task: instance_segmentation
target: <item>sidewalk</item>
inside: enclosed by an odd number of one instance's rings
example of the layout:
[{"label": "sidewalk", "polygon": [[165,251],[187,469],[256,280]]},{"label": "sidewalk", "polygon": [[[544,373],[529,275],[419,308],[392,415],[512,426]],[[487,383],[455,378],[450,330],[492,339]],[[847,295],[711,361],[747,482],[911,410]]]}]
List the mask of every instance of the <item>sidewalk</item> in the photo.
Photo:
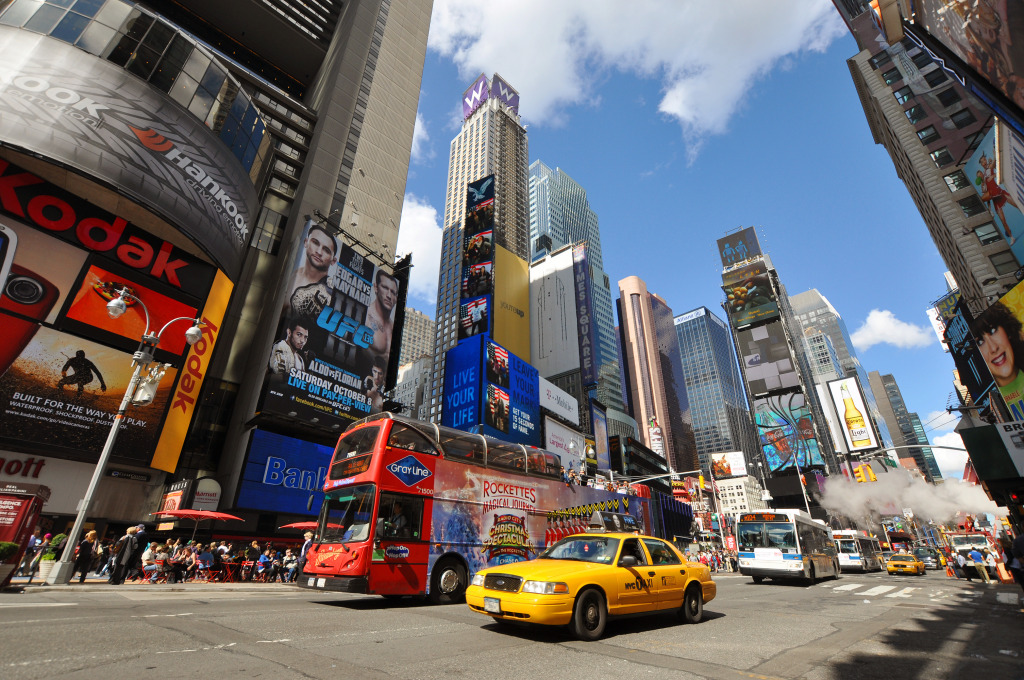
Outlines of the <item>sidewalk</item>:
[{"label": "sidewalk", "polygon": [[38,593],[45,592],[117,592],[119,588],[140,589],[159,591],[231,591],[235,592],[273,589],[294,588],[293,584],[254,582],[222,582],[190,581],[183,583],[167,583],[151,584],[146,581],[125,582],[122,586],[113,586],[107,582],[107,577],[91,574],[80,584],[77,577],[68,585],[49,585],[37,578],[33,578],[30,583],[28,577],[14,576],[9,585],[0,592],[5,593],[28,592]]}]

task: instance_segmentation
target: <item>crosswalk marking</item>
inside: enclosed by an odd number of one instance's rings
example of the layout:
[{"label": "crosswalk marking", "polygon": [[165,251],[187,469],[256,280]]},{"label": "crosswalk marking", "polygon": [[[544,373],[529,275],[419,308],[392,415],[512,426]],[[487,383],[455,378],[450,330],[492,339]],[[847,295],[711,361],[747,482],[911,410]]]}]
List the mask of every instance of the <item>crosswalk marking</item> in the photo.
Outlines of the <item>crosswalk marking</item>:
[{"label": "crosswalk marking", "polygon": [[895,589],[895,586],[878,586],[857,594],[860,595],[869,596],[874,595],[879,595]]},{"label": "crosswalk marking", "polygon": [[920,588],[912,587],[906,587],[895,593],[888,594],[884,597],[891,598],[910,598],[912,592],[917,590]]},{"label": "crosswalk marking", "polygon": [[852,584],[847,584],[834,587],[834,591],[845,591],[854,590],[859,588],[863,586],[863,584],[857,583],[850,583]]}]

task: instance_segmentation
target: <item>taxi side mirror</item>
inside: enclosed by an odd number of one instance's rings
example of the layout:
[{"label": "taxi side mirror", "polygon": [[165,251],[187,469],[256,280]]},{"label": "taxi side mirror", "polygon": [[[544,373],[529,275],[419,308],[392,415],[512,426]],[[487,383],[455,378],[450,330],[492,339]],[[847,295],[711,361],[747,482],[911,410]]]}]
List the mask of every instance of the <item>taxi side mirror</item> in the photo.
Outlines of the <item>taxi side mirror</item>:
[{"label": "taxi side mirror", "polygon": [[620,558],[619,563],[619,567],[635,567],[638,563],[636,557],[632,555],[625,555]]}]

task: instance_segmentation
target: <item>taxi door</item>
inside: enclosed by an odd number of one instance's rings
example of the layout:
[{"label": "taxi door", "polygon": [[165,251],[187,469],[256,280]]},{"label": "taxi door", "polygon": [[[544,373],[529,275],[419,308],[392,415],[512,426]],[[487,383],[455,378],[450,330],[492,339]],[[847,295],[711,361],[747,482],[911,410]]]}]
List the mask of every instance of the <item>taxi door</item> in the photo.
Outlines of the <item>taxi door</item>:
[{"label": "taxi door", "polygon": [[609,602],[609,610],[616,614],[624,614],[654,610],[658,608],[658,591],[655,585],[656,572],[650,564],[646,553],[639,539],[631,537],[624,540],[619,559],[626,555],[636,557],[637,565],[628,567],[617,567],[616,581],[617,591],[617,607]]},{"label": "taxi door", "polygon": [[643,542],[650,557],[651,569],[654,573],[654,586],[658,593],[658,609],[676,609],[682,606],[682,602],[686,580],[686,565],[680,558],[677,552],[664,541],[652,538],[644,538]]}]

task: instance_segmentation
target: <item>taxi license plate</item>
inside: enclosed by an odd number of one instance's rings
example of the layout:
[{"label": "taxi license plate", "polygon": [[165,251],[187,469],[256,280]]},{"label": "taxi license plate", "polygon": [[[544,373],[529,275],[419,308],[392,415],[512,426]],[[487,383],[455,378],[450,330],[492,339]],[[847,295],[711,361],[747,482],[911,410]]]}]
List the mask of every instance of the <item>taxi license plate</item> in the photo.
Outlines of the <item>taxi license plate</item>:
[{"label": "taxi license plate", "polygon": [[500,600],[499,598],[484,597],[484,607],[485,611],[490,613],[501,614]]}]

